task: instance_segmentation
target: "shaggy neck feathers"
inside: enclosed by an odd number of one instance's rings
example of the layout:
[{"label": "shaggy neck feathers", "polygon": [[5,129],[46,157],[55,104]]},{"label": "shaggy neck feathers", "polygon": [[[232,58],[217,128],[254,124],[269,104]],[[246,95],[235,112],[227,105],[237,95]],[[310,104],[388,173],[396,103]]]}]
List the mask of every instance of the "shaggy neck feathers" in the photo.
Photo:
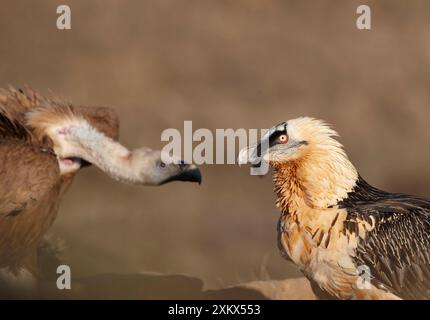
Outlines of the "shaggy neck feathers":
[{"label": "shaggy neck feathers", "polygon": [[335,205],[340,201],[348,197],[348,193],[353,190],[358,178],[358,173],[347,157],[340,145],[333,138],[329,137],[328,143],[324,144],[312,145],[307,154],[299,159],[293,160],[283,163],[273,164],[275,170],[274,179],[275,191],[278,196],[277,205],[285,212],[295,211],[304,206],[313,209],[324,209]]}]

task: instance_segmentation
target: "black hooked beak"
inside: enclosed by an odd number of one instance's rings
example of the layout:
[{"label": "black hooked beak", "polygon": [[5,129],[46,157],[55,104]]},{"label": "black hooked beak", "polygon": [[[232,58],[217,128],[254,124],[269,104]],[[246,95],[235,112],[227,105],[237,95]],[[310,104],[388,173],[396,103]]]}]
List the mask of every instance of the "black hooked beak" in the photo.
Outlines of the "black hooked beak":
[{"label": "black hooked beak", "polygon": [[239,164],[251,163],[251,167],[257,168],[261,167],[262,163],[262,158],[271,147],[277,144],[276,139],[279,135],[286,134],[287,130],[287,122],[283,122],[268,130],[262,138],[258,141],[256,145],[244,149],[240,152],[238,160]]},{"label": "black hooked beak", "polygon": [[187,164],[182,161],[179,165],[181,171],[177,174],[165,180],[162,184],[164,184],[173,181],[181,181],[196,182],[200,185],[202,181],[202,177],[201,172],[198,167],[192,164]]},{"label": "black hooked beak", "polygon": [[260,140],[257,144],[248,148],[241,150],[238,160],[239,165],[249,163],[252,167],[257,168],[261,166],[261,156],[267,151],[268,147],[268,142],[265,140]]}]

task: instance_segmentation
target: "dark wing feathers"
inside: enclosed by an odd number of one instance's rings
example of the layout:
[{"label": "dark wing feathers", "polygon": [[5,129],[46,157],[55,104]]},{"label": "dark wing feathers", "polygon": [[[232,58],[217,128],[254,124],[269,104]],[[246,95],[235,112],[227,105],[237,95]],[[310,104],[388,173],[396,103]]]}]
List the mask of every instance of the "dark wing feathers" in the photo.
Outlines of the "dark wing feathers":
[{"label": "dark wing feathers", "polygon": [[15,118],[13,116],[6,107],[0,104],[0,138],[13,138],[27,140],[31,135],[29,131]]},{"label": "dark wing feathers", "polygon": [[52,141],[49,139],[38,140],[33,135],[22,123],[18,115],[13,113],[7,104],[3,104],[0,100],[0,213],[0,217],[17,215],[26,208],[30,207],[34,204],[50,190],[57,183],[59,176],[59,169],[57,160],[51,148]]},{"label": "dark wing feathers", "polygon": [[356,265],[367,265],[371,271],[374,285],[385,288],[404,299],[430,299],[430,201],[416,197],[398,194],[383,193],[385,195],[373,200],[357,201],[352,205],[347,205],[349,225],[354,220],[369,220],[371,215],[375,221],[375,228],[366,234],[365,239],[360,240],[356,253]]},{"label": "dark wing feathers", "polygon": [[24,114],[34,108],[39,106],[49,104],[50,101],[39,94],[34,90],[28,87],[24,87],[23,89],[19,89],[12,87],[7,88],[0,88],[0,107],[1,105],[4,113],[4,110],[8,111],[9,116],[16,119],[20,118]]},{"label": "dark wing feathers", "polygon": [[46,137],[38,139],[36,137],[25,125],[24,114],[31,109],[44,101],[42,97],[30,88],[20,89],[8,88],[10,89],[4,89],[0,88],[0,139],[14,139],[27,142],[32,145],[44,148],[52,148],[52,141]]}]

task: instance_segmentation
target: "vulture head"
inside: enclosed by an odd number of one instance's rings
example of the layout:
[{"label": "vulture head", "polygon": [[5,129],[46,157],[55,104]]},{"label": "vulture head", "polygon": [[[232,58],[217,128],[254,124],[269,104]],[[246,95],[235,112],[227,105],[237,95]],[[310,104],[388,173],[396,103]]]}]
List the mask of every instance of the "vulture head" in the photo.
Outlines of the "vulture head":
[{"label": "vulture head", "polygon": [[137,184],[154,185],[162,185],[174,181],[185,181],[201,183],[202,179],[200,170],[195,165],[186,163],[186,162],[180,159],[173,159],[170,161],[163,161],[163,159],[167,159],[169,157],[162,157],[162,152],[159,150],[153,150],[149,148],[143,147],[131,152],[130,156],[131,162],[131,166],[136,168],[132,170],[138,172],[140,177],[136,181]]},{"label": "vulture head", "polygon": [[323,121],[307,117],[303,117],[280,123],[270,128],[257,144],[241,150],[238,159],[239,164],[250,163],[254,166],[259,167],[265,162],[275,169],[274,176],[275,185],[279,186],[279,190],[285,190],[296,185],[299,190],[305,190],[307,204],[313,207],[325,207],[332,205],[345,198],[354,187],[358,177],[357,171],[348,158],[341,144],[334,137],[339,135]]},{"label": "vulture head", "polygon": [[249,162],[255,166],[259,166],[263,160],[264,161],[275,167],[284,164],[306,159],[311,155],[316,153],[333,152],[343,154],[342,147],[338,141],[332,138],[338,134],[333,130],[323,121],[307,117],[303,117],[280,123],[270,128],[257,144],[241,150],[239,156],[239,163],[242,164]]}]

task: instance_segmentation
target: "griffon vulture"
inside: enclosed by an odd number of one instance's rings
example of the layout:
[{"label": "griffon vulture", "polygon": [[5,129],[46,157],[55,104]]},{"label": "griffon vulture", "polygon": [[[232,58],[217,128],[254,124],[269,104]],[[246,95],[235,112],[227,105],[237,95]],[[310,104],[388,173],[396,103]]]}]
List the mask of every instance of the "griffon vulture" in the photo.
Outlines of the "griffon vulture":
[{"label": "griffon vulture", "polygon": [[70,185],[74,176],[83,166],[94,164],[115,180],[141,185],[160,185],[173,180],[200,182],[201,176],[198,168],[182,161],[175,163],[165,163],[161,161],[161,152],[146,148],[142,148],[131,151],[117,142],[119,123],[117,116],[113,110],[102,107],[94,108],[74,106],[55,99],[47,98],[28,88],[22,90],[10,89],[0,89],[0,286],[15,285],[32,286],[38,277],[37,246],[55,219],[61,197]]}]

